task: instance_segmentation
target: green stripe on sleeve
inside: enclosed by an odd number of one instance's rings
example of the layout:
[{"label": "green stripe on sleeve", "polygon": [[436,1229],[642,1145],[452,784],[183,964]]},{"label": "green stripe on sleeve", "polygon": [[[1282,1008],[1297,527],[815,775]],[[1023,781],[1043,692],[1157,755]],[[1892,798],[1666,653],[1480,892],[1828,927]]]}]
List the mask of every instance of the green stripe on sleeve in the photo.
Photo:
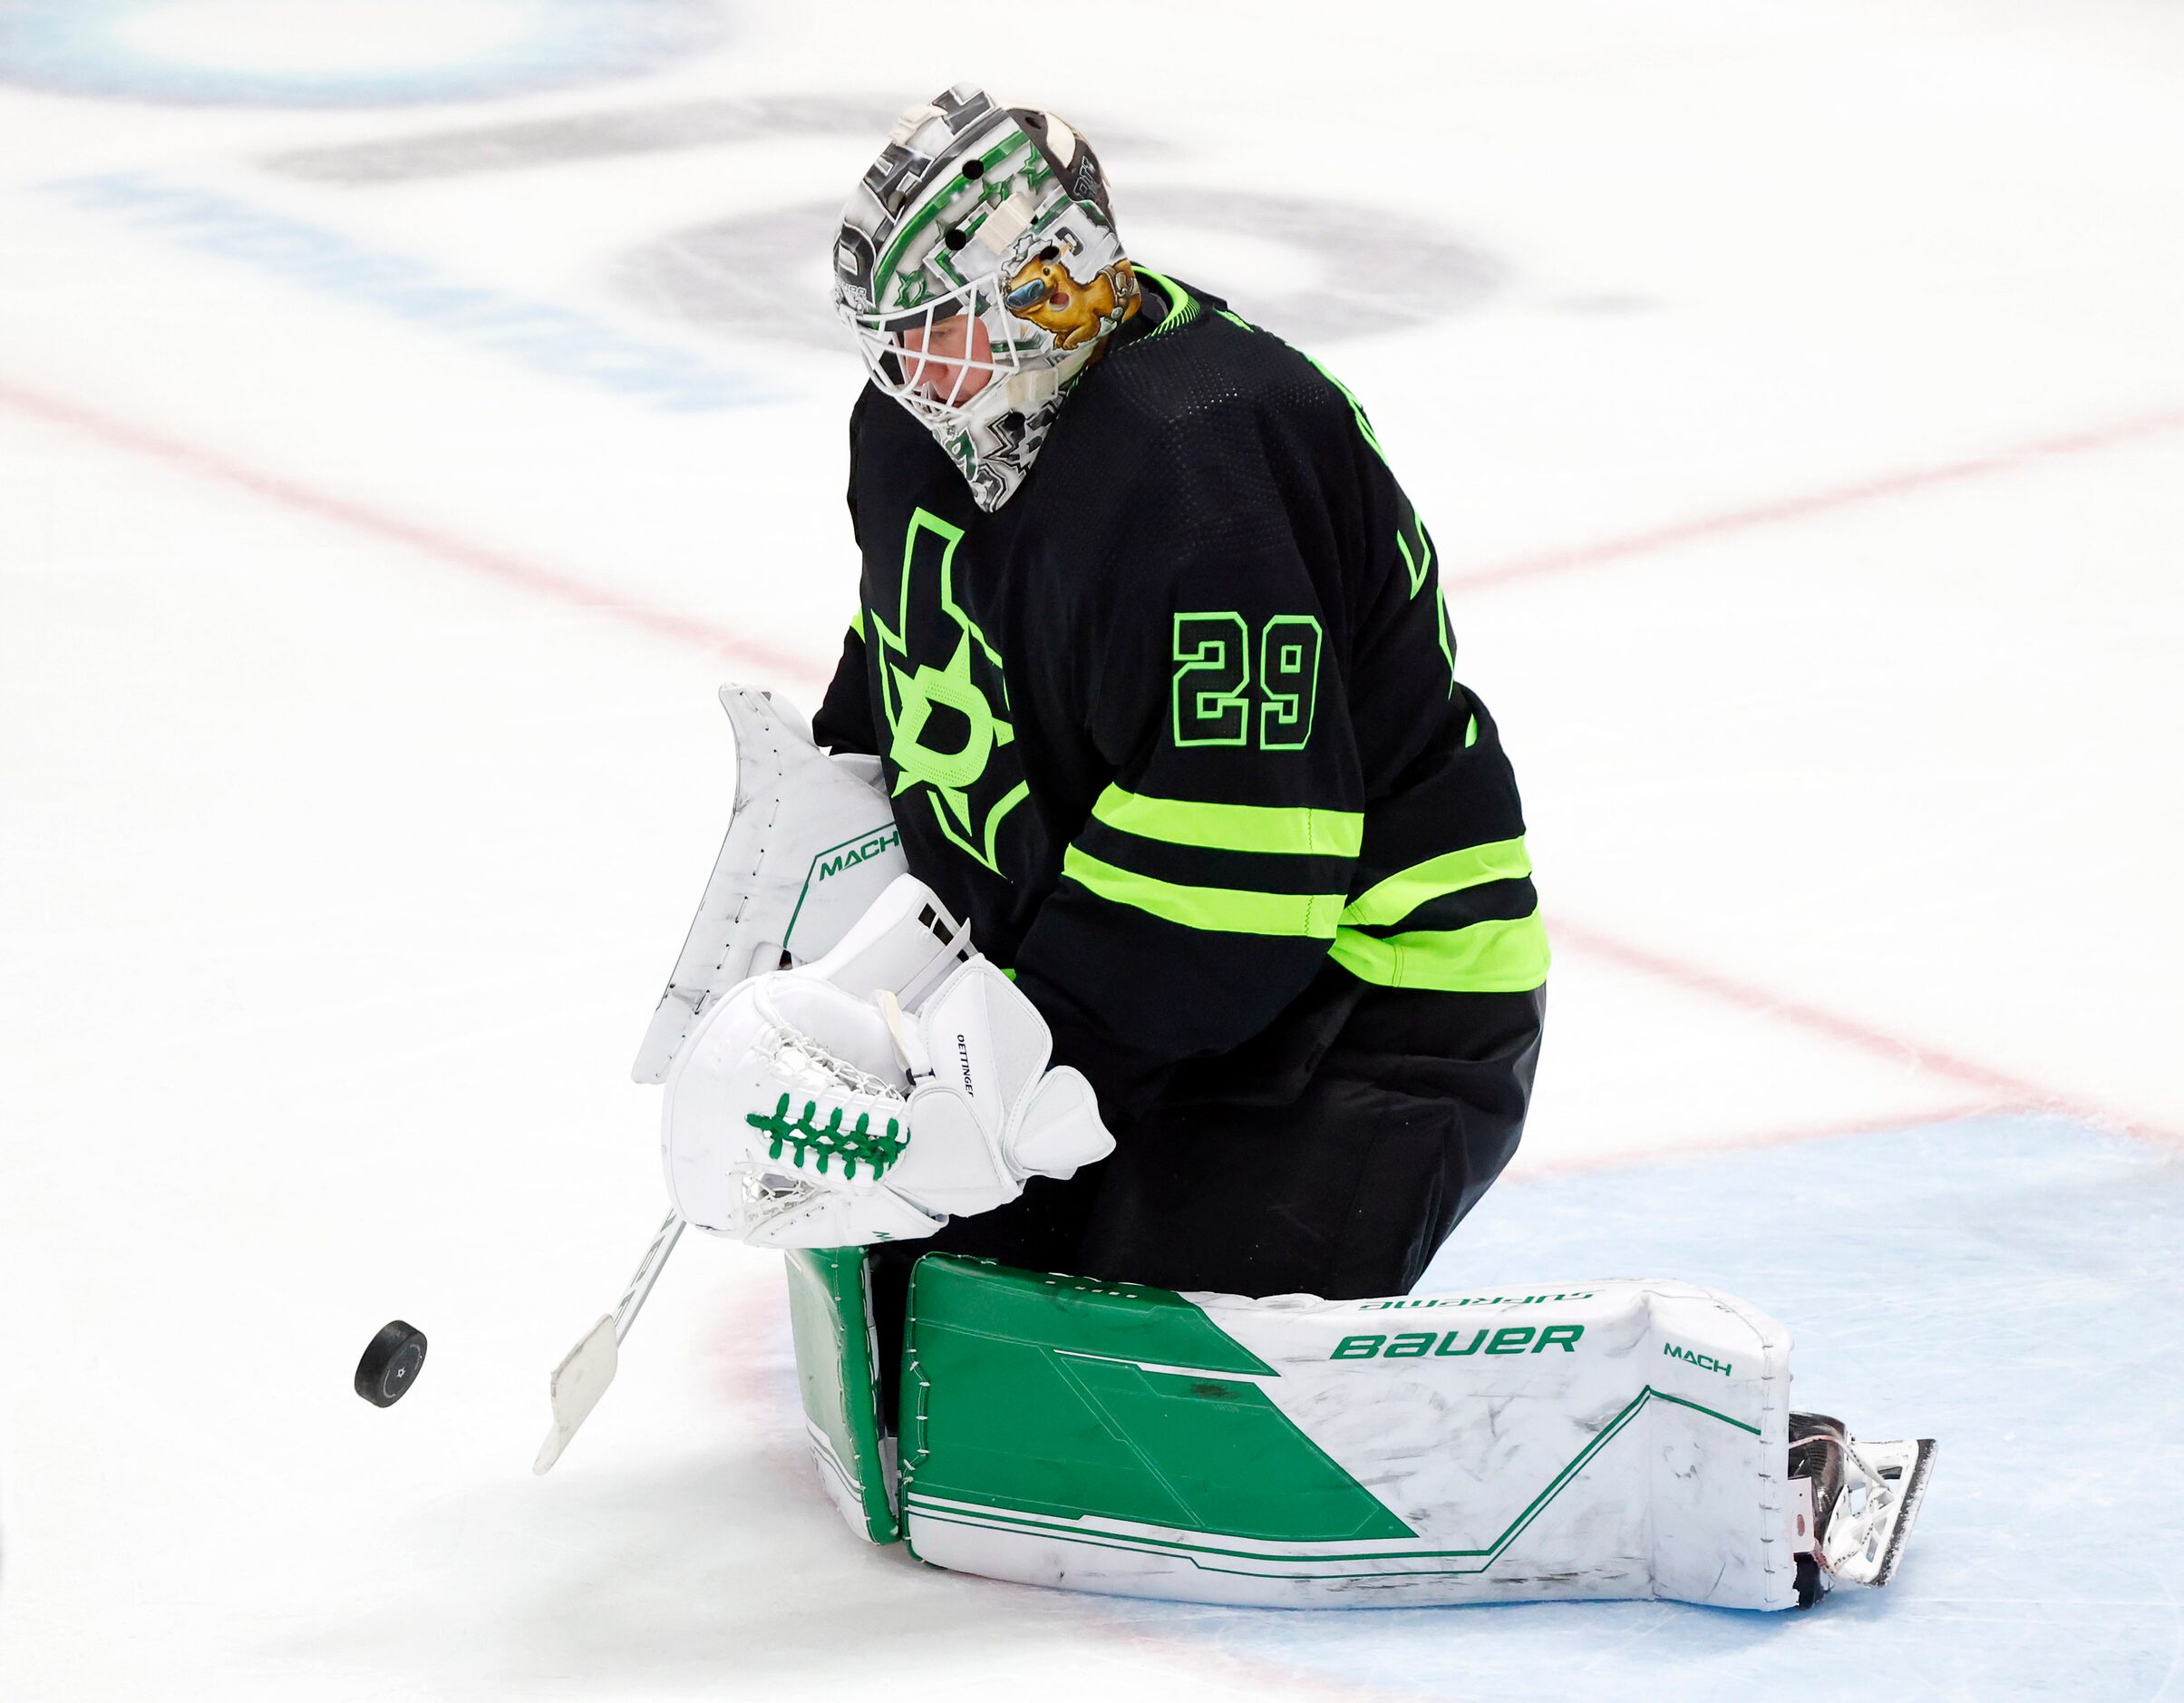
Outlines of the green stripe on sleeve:
[{"label": "green stripe on sleeve", "polygon": [[1482,921],[1454,930],[1409,932],[1383,939],[1342,929],[1330,949],[1333,959],[1364,981],[1390,988],[1456,992],[1525,992],[1543,985],[1551,959],[1544,927],[1537,910],[1522,920]]},{"label": "green stripe on sleeve", "polygon": [[1143,838],[1185,846],[1251,852],[1356,856],[1362,844],[1364,813],[1302,807],[1245,805],[1166,799],[1137,794],[1111,783],[1094,805],[1092,816],[1106,826]]},{"label": "green stripe on sleeve", "polygon": [[1141,265],[1134,265],[1140,278],[1150,278],[1169,299],[1170,307],[1167,314],[1148,336],[1148,340],[1189,323],[1200,315],[1200,305],[1186,289],[1163,275]]},{"label": "green stripe on sleeve", "polygon": [[1522,836],[1509,840],[1477,845],[1445,853],[1397,872],[1364,891],[1344,910],[1341,921],[1353,927],[1380,926],[1397,922],[1428,900],[1498,880],[1521,878],[1533,872]]},{"label": "green stripe on sleeve", "polygon": [[1065,853],[1062,873],[1099,897],[1189,928],[1206,931],[1326,939],[1335,939],[1344,896],[1268,893],[1170,882],[1114,867],[1073,846]]},{"label": "green stripe on sleeve", "polygon": [[865,638],[864,613],[861,608],[853,613],[849,625],[849,629],[861,643]]}]

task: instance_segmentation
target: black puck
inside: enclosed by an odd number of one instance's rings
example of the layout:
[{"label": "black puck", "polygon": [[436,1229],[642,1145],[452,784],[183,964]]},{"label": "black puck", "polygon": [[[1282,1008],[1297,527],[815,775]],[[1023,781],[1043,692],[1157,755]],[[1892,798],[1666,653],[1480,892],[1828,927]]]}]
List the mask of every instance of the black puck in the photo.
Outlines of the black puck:
[{"label": "black puck", "polygon": [[402,1398],[416,1379],[426,1356],[427,1339],[423,1332],[398,1319],[382,1328],[365,1348],[354,1373],[354,1387],[358,1396],[380,1407],[389,1406]]}]

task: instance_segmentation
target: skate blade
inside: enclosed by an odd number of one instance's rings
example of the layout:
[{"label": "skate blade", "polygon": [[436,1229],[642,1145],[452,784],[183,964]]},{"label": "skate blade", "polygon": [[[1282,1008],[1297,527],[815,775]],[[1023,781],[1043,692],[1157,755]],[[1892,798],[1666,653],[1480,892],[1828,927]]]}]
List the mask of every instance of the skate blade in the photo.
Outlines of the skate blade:
[{"label": "skate blade", "polygon": [[1872,1583],[1876,1588],[1889,1583],[1907,1542],[1928,1484],[1936,1446],[1934,1439],[1917,1439],[1915,1457],[1898,1485],[1899,1504]]}]

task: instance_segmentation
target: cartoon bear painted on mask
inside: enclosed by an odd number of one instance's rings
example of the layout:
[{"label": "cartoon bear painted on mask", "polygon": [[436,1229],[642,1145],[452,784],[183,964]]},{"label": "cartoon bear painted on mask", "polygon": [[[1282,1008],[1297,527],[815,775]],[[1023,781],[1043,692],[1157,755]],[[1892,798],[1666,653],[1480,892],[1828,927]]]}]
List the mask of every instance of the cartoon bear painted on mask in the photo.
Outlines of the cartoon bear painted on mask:
[{"label": "cartoon bear painted on mask", "polygon": [[1050,246],[1024,264],[1010,281],[1005,302],[1010,313],[1051,333],[1059,349],[1070,350],[1097,336],[1105,321],[1127,319],[1139,305],[1141,290],[1130,263],[1123,259],[1096,273],[1091,280],[1081,284],[1070,274],[1058,248]]}]

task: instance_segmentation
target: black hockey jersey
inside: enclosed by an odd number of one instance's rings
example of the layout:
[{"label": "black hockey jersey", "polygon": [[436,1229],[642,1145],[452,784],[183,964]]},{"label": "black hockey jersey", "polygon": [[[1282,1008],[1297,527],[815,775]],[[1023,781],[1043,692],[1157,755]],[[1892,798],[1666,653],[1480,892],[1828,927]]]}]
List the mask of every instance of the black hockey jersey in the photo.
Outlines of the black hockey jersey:
[{"label": "black hockey jersey", "polygon": [[1432,536],[1397,483],[1362,405],[1312,360],[1203,294],[1142,270],[1149,303],[1075,386],[1023,489],[997,512],[982,514],[944,450],[902,407],[869,388],[852,413],[849,505],[863,563],[861,608],[815,727],[822,744],[881,755],[909,868],[970,924],[975,945],[1013,973],[1055,1031],[1055,1059],[1086,1071],[1111,1123],[1175,1093],[1251,1093],[1317,1060],[1364,1000],[1411,1002],[1539,988],[1548,967],[1516,786],[1488,711],[1458,680]]}]

